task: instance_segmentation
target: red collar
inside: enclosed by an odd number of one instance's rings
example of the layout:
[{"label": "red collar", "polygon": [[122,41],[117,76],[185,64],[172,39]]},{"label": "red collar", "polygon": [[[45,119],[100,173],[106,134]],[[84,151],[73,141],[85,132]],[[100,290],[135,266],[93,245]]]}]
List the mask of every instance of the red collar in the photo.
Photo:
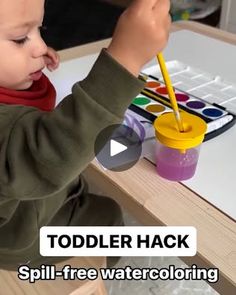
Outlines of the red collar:
[{"label": "red collar", "polygon": [[32,85],[29,89],[21,91],[17,90],[13,90],[0,87],[0,103],[12,105],[22,105],[35,107],[41,110],[45,111],[49,111],[53,110],[55,106],[56,96],[56,92],[54,87],[46,76],[43,74],[41,78],[37,81],[34,81]]}]

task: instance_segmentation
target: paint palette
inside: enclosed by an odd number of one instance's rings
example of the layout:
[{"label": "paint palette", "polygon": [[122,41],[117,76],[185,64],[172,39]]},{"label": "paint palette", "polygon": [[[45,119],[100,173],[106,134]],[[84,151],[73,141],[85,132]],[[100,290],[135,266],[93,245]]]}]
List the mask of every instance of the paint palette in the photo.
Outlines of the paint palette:
[{"label": "paint palette", "polygon": [[[218,119],[229,113],[222,108],[208,103],[203,100],[181,91],[174,89],[175,93],[176,99],[180,108],[185,110],[190,113],[197,114],[204,119],[207,123],[213,120]],[[144,92],[148,95],[150,93],[156,95],[161,98],[169,104],[169,99],[167,89],[164,84],[155,81],[157,80],[151,77],[148,77]]]},{"label": "paint palette", "polygon": [[[228,129],[234,125],[236,121],[236,116],[228,111],[222,106],[215,103],[211,103],[197,96],[177,88],[177,84],[174,89],[180,111],[191,113],[200,117],[206,122],[208,127],[205,140],[215,137]],[[143,77],[147,81],[144,89],[132,102],[129,108],[140,115],[151,121],[153,121],[159,116],[166,112],[172,112],[172,110],[166,86],[159,78],[154,76],[145,74]],[[197,82],[199,85],[199,82],[205,80],[201,77]]]},{"label": "paint palette", "polygon": [[[219,76],[215,76],[211,74],[205,72],[199,69],[189,66],[178,61],[168,61],[166,65],[171,78],[172,83],[175,88],[179,90],[201,99],[211,104],[215,103],[222,106],[230,112],[236,115],[236,84],[226,80]],[[157,78],[163,82],[162,76],[158,66],[153,66],[144,71],[147,75],[151,75]]]},{"label": "paint palette", "polygon": [[161,102],[156,100],[155,97],[151,98],[151,95],[146,95],[142,93],[141,92],[132,102],[132,103],[129,108],[130,109],[135,112],[142,116],[151,121],[154,121],[156,118],[164,113],[168,112],[172,112],[172,108],[168,106]]}]

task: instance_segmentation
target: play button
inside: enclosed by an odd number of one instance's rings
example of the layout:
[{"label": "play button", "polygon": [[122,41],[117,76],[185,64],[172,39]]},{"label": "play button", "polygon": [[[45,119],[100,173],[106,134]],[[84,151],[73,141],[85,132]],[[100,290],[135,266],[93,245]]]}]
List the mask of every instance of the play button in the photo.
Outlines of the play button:
[{"label": "play button", "polygon": [[95,154],[97,159],[101,165],[107,169],[118,172],[126,170],[132,167],[139,159],[141,155],[142,149],[142,143],[138,135],[134,130],[127,126],[122,124],[115,124],[117,125],[112,125],[102,130],[97,137],[95,144]]},{"label": "play button", "polygon": [[127,150],[128,147],[112,139],[110,141],[110,156],[112,157],[126,150]]}]

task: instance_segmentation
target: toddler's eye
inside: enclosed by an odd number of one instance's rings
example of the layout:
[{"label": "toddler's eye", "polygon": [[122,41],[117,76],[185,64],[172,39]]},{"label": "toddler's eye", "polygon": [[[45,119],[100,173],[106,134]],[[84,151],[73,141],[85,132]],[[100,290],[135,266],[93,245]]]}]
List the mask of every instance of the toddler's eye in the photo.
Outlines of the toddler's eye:
[{"label": "toddler's eye", "polygon": [[26,37],[19,39],[11,40],[15,43],[21,45],[25,43],[28,39],[27,35]]}]

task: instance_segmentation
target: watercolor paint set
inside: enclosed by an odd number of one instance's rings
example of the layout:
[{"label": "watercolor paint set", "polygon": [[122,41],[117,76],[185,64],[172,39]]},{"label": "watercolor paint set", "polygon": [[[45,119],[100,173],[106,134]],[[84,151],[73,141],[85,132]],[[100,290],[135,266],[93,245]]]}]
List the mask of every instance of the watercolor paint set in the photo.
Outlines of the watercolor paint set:
[{"label": "watercolor paint set", "polygon": [[[191,90],[198,88],[198,93],[203,93],[204,86],[208,87],[212,80],[206,82],[205,77],[209,77],[204,73],[200,74],[195,69],[190,72],[188,67],[185,75],[186,79],[191,80],[191,87],[189,82],[185,83],[179,82],[176,78],[176,74],[181,72],[183,77],[183,71],[187,69],[184,65],[174,61],[175,66],[173,71],[173,63],[171,63],[172,67],[169,71],[172,82],[174,79],[173,87],[180,112],[187,112],[198,116],[204,120],[207,124],[207,131],[205,137],[205,141],[210,139],[226,131],[236,123],[236,117],[234,113],[227,110],[224,105],[220,105],[215,102],[210,102],[203,98],[196,95],[197,91],[191,92]],[[145,87],[141,93],[133,100],[129,108],[134,112],[140,115],[146,119],[153,122],[157,117],[167,112],[172,112],[171,106],[166,86],[163,82],[161,74],[157,72],[158,67],[156,66],[151,68],[140,76],[145,79],[146,83]],[[216,99],[219,97],[225,97],[224,93],[220,90],[215,95]],[[186,85],[188,85],[190,91],[183,90],[179,88],[182,85],[186,90]],[[150,73],[155,69],[155,76]],[[203,84],[199,84],[201,80]],[[202,96],[206,98],[206,94]],[[194,77],[193,73],[197,74]],[[217,88],[215,86],[215,93]]]}]

